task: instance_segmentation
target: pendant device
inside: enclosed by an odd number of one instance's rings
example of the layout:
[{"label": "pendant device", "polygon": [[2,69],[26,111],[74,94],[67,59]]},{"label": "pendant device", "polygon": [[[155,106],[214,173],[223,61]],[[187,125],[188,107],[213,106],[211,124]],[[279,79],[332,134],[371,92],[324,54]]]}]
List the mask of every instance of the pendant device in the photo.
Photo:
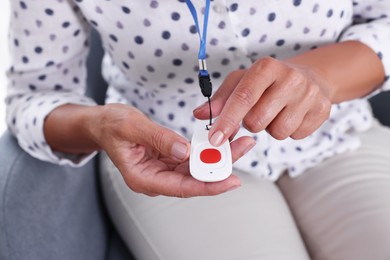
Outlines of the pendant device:
[{"label": "pendant device", "polygon": [[212,115],[211,102],[210,98],[212,94],[212,85],[209,73],[207,69],[206,58],[206,54],[207,32],[208,20],[211,0],[206,0],[206,4],[204,14],[203,32],[201,36],[200,30],[197,13],[195,8],[191,1],[192,0],[185,0],[186,3],[190,11],[194,21],[200,40],[200,47],[198,55],[199,65],[199,72],[198,76],[199,84],[203,96],[208,98],[209,108],[210,112],[210,116],[209,125],[212,126]]},{"label": "pendant device", "polygon": [[224,180],[232,174],[232,158],[229,140],[218,147],[213,146],[209,141],[208,138],[209,129],[204,125],[208,122],[199,120],[195,126],[194,133],[192,137],[190,158],[189,165],[191,175],[197,180],[205,182],[215,182]]}]

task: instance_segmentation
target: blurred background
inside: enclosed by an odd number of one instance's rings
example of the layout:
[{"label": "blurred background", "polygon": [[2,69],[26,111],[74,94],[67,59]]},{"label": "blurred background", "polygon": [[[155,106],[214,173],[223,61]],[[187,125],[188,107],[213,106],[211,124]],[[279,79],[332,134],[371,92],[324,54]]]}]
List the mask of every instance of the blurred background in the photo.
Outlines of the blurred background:
[{"label": "blurred background", "polygon": [[9,0],[2,0],[0,3],[0,135],[3,133],[6,127],[5,122],[5,106],[4,102],[6,87],[6,79],[5,72],[9,65],[9,55],[7,43],[7,35],[9,20]]}]

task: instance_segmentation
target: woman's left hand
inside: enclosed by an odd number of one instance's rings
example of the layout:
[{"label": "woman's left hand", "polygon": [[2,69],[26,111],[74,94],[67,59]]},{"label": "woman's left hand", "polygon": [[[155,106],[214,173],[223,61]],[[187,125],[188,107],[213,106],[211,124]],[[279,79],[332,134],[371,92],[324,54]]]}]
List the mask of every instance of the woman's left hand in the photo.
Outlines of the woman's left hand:
[{"label": "woman's left hand", "polygon": [[[245,128],[252,132],[258,132],[265,130],[275,138],[280,140],[290,137],[294,139],[300,139],[306,137],[318,129],[323,122],[329,118],[331,106],[332,86],[319,72],[309,67],[297,65],[286,61],[282,61],[267,57],[257,60],[248,70],[241,70],[230,73],[213,96],[211,104],[214,115],[220,115],[210,132],[209,138],[211,143],[216,146],[221,145],[237,128],[242,121]],[[195,118],[206,119],[209,115],[207,103],[194,110]]]}]

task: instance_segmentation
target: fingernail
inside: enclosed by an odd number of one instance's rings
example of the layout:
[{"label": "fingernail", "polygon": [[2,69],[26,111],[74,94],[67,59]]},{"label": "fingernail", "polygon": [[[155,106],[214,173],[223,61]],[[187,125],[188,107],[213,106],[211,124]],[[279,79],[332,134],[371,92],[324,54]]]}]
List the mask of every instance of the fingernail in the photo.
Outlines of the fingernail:
[{"label": "fingernail", "polygon": [[205,103],[201,105],[195,109],[194,108],[193,112],[197,112],[204,109],[207,103],[208,105],[208,102],[205,102]]},{"label": "fingernail", "polygon": [[184,160],[187,154],[187,146],[184,144],[180,142],[175,142],[172,147],[172,153],[171,151],[172,156],[179,160]]},{"label": "fingernail", "polygon": [[244,155],[250,151],[256,144],[256,142],[252,142],[254,143],[249,144],[244,151],[243,154]]},{"label": "fingernail", "polygon": [[221,145],[223,140],[224,140],[224,134],[220,131],[215,132],[212,136],[211,135],[210,142],[211,144],[218,147],[219,146]]}]

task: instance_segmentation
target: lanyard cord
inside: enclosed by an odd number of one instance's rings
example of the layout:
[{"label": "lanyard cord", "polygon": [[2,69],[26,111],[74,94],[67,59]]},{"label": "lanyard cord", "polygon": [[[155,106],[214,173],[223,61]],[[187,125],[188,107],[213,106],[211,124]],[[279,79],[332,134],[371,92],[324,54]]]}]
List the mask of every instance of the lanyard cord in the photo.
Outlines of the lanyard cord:
[{"label": "lanyard cord", "polygon": [[192,15],[200,40],[200,47],[198,55],[199,65],[199,72],[198,76],[200,88],[203,95],[208,98],[209,107],[210,111],[210,127],[212,124],[212,117],[211,102],[210,98],[212,93],[212,86],[206,63],[206,54],[207,32],[208,20],[209,16],[210,4],[210,0],[206,0],[206,3],[204,15],[203,32],[201,36],[201,33],[196,10],[194,6],[190,0],[185,0],[188,7]]},{"label": "lanyard cord", "polygon": [[[186,3],[188,7],[189,8],[196,26],[197,30],[200,40],[200,47],[198,55],[198,59],[201,60],[205,60],[206,58],[206,46],[208,21],[210,5],[210,0],[206,0],[206,5],[204,14],[203,33],[201,36],[200,30],[199,21],[198,23],[197,13],[195,8],[191,1],[192,0],[186,0]],[[207,67],[203,69],[207,72]]]}]

